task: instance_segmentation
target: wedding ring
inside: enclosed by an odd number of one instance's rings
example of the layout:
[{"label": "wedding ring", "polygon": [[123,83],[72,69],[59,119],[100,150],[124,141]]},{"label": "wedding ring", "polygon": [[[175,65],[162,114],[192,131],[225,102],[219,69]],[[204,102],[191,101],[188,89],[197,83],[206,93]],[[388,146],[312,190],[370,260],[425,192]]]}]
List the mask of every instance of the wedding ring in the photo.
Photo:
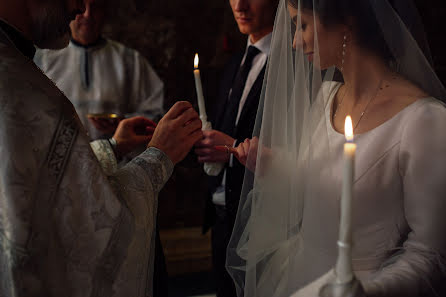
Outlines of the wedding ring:
[{"label": "wedding ring", "polygon": [[228,146],[226,144],[225,146],[228,157],[230,154],[230,150]]}]

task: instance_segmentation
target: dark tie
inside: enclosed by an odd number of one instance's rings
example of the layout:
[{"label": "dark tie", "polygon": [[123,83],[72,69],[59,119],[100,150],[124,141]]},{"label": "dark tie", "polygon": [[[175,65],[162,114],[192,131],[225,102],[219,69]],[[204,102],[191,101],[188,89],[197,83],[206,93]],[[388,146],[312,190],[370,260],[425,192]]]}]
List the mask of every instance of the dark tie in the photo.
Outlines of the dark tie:
[{"label": "dark tie", "polygon": [[221,131],[226,134],[232,136],[235,128],[235,124],[238,112],[240,102],[245,86],[247,78],[252,66],[252,62],[255,56],[260,53],[259,49],[253,46],[249,46],[247,52],[244,62],[239,69],[236,76],[233,84],[231,93],[228,99],[228,102],[225,109],[224,116],[222,120],[223,122]]}]

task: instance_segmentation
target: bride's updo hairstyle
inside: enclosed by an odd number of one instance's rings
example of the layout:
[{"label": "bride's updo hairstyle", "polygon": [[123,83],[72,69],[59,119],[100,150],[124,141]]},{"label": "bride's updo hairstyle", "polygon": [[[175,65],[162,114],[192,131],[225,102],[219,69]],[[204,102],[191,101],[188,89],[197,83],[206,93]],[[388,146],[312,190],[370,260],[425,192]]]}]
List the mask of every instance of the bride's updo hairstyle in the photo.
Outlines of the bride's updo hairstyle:
[{"label": "bride's updo hairstyle", "polygon": [[[308,10],[312,11],[319,17],[320,21],[324,26],[329,27],[330,25],[341,24],[349,26],[352,30],[355,40],[360,47],[367,49],[371,51],[389,62],[396,58],[389,49],[380,25],[378,24],[374,9],[370,4],[370,0],[288,0],[291,6],[297,9]],[[393,6],[392,0],[388,2]]]}]

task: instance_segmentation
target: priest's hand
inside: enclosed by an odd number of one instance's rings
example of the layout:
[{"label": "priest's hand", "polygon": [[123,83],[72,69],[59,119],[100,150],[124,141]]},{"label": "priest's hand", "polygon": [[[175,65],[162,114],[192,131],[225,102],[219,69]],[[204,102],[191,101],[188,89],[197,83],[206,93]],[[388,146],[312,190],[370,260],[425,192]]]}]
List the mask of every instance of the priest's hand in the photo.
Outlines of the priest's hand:
[{"label": "priest's hand", "polygon": [[190,103],[185,101],[180,101],[175,104],[160,121],[148,146],[157,148],[164,152],[171,160],[175,164],[184,159],[194,144],[203,137],[201,129],[202,125],[199,116]]},{"label": "priest's hand", "polygon": [[116,142],[116,151],[117,155],[122,156],[132,151],[136,148],[141,145],[146,145],[152,138],[154,132],[157,125],[156,123],[142,116],[141,116],[131,118],[122,120],[119,124],[113,137]]},{"label": "priest's hand", "polygon": [[195,144],[195,152],[198,156],[198,161],[201,163],[207,162],[212,163],[225,163],[229,161],[229,153],[226,151],[222,151],[215,148],[215,146],[226,146],[231,149],[234,145],[235,139],[219,131],[215,130],[208,130],[203,132],[203,138]]}]

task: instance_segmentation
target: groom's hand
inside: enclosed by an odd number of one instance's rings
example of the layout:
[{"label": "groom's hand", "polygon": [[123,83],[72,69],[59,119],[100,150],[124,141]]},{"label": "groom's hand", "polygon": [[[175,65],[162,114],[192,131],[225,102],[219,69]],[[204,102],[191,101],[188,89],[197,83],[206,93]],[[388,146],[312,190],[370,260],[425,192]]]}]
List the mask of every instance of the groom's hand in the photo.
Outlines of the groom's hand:
[{"label": "groom's hand", "polygon": [[199,116],[190,103],[185,101],[180,101],[175,104],[159,122],[155,130],[152,138],[148,146],[157,148],[164,152],[171,160],[175,164],[184,159],[187,154],[195,143],[202,138],[202,132],[201,130],[202,124]]},{"label": "groom's hand", "polygon": [[198,156],[198,161],[201,163],[208,162],[221,163],[225,163],[229,161],[229,155],[227,151],[223,151],[215,149],[215,146],[223,146],[232,147],[235,141],[235,139],[219,131],[215,130],[209,130],[207,131],[203,131],[203,138],[195,144],[195,152]]}]

